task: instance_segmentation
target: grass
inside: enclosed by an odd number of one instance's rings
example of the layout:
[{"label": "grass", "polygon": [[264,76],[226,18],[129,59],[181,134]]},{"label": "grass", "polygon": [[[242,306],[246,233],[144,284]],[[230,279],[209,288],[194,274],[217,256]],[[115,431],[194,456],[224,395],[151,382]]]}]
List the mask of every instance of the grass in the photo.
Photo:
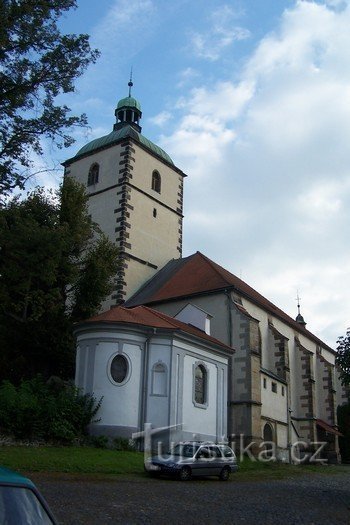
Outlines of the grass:
[{"label": "grass", "polygon": [[239,479],[242,481],[274,480],[283,479],[302,475],[323,474],[328,475],[349,472],[349,470],[346,466],[340,465],[322,465],[318,464],[302,465],[294,465],[272,462],[264,462],[252,461],[246,458],[240,464]]},{"label": "grass", "polygon": [[124,475],[126,474],[133,475],[143,472],[143,454],[138,452],[116,451],[104,449],[85,447],[29,447],[4,446],[0,448],[0,464],[15,470],[35,472],[37,471],[46,472],[80,473],[93,474]]},{"label": "grass", "polygon": [[[19,446],[1,446],[0,451],[0,465],[24,472],[47,472],[94,475],[100,477],[121,476],[136,477],[144,477],[143,460],[143,454],[139,452],[119,451],[86,447],[49,447]],[[252,481],[280,479],[317,473],[322,474],[332,474],[344,472],[349,472],[349,467],[333,465],[293,465],[274,463],[253,462],[246,458],[240,464],[240,469],[238,474],[231,477],[236,481]]]}]

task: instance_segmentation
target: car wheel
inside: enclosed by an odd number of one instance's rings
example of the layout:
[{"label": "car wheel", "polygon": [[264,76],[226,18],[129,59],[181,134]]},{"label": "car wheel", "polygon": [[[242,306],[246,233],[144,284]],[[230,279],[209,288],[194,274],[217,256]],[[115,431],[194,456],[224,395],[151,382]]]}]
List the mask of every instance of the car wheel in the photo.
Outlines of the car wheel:
[{"label": "car wheel", "polygon": [[230,471],[228,467],[224,467],[221,471],[219,477],[221,481],[227,481],[230,477]]},{"label": "car wheel", "polygon": [[161,474],[159,473],[161,472],[149,472],[150,476],[153,478],[159,478]]},{"label": "car wheel", "polygon": [[191,469],[188,467],[183,467],[180,471],[179,475],[179,479],[182,481],[188,481],[190,480],[192,476]]}]

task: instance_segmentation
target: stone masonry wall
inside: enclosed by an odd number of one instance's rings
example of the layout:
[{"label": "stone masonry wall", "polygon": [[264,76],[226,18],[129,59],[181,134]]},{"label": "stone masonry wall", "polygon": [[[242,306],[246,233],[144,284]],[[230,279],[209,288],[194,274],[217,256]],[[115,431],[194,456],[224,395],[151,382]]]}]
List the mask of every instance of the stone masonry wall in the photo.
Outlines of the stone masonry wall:
[{"label": "stone masonry wall", "polygon": [[116,236],[116,243],[120,250],[120,267],[116,281],[115,291],[112,297],[116,304],[120,304],[124,301],[126,293],[126,284],[125,273],[128,267],[128,257],[125,252],[126,249],[130,249],[131,245],[127,242],[130,236],[130,213],[133,208],[129,203],[130,198],[130,188],[127,183],[133,178],[132,172],[134,168],[135,158],[132,156],[135,152],[131,141],[127,140],[121,144],[119,176],[118,182],[120,188],[117,194],[119,198],[118,206],[115,210],[117,227],[115,228]]},{"label": "stone masonry wall", "polygon": [[316,425],[314,420],[315,416],[315,382],[313,374],[312,360],[313,354],[301,345],[298,338],[295,339],[296,348],[300,360],[301,370],[299,404],[299,428],[302,438],[312,442],[316,440]]},{"label": "stone masonry wall", "polygon": [[233,359],[232,382],[231,396],[229,402],[230,409],[231,433],[237,436],[244,433],[244,444],[246,445],[252,441],[260,442],[261,438],[260,427],[261,429],[261,399],[260,378],[261,356],[261,340],[258,321],[250,317],[248,313],[244,311],[240,304],[235,301],[231,301],[232,339],[232,345],[236,351]]}]

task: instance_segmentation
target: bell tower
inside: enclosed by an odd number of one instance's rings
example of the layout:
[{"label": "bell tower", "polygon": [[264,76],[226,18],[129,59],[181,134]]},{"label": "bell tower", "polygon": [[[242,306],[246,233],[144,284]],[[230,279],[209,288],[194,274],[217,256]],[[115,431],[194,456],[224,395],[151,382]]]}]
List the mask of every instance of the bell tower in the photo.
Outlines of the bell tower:
[{"label": "bell tower", "polygon": [[69,176],[86,185],[89,198],[89,211],[94,221],[98,223],[103,232],[120,248],[121,268],[115,279],[115,288],[110,298],[104,303],[103,308],[122,303],[171,259],[181,258],[182,252],[183,193],[183,180],[186,175],[175,165],[167,153],[143,135],[140,122],[142,116],[141,105],[131,94],[132,80],[130,79],[128,96],[119,100],[115,112],[116,120],[111,133],[88,143],[79,150],[75,156],[64,163],[65,176]]}]

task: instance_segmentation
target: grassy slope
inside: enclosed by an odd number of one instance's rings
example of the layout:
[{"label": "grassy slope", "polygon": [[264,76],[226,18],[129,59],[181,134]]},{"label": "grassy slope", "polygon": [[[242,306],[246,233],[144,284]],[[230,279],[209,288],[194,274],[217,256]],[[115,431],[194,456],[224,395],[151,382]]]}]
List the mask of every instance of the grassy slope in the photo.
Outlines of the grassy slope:
[{"label": "grassy slope", "polygon": [[[117,451],[84,447],[26,447],[2,446],[0,450],[0,465],[24,472],[56,472],[76,474],[87,474],[115,476],[125,475],[130,476],[144,476],[143,461],[143,454],[136,452]],[[330,474],[348,472],[349,468],[345,466],[324,466],[318,465],[302,466],[255,462],[245,459],[240,465],[240,472],[231,478],[242,481],[249,480],[283,479],[288,477],[311,473]]]},{"label": "grassy slope", "polygon": [[103,449],[83,447],[21,447],[8,446],[0,448],[0,464],[16,470],[29,471],[61,472],[70,473],[91,473],[114,474],[118,475],[123,474],[135,474],[143,471],[143,454],[135,452],[116,451]]}]

